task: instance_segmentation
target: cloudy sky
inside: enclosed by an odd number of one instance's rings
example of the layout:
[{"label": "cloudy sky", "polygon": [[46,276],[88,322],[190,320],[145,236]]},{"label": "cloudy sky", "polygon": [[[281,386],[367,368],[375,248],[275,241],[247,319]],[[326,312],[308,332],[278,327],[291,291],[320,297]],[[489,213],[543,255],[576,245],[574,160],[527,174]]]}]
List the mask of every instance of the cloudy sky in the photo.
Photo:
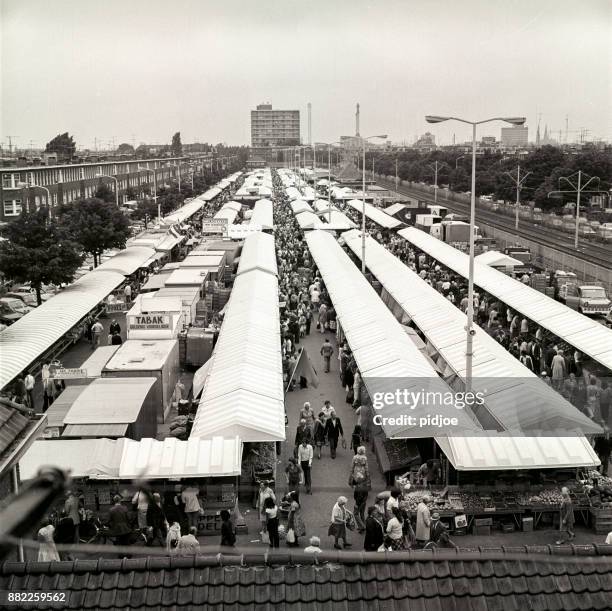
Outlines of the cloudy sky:
[{"label": "cloudy sky", "polygon": [[[590,129],[590,134],[612,140],[612,0],[311,0],[307,2],[288,0],[1,0],[1,142],[6,145],[9,134],[18,147],[42,146],[59,131],[73,132],[80,147],[91,147],[98,141],[167,143],[174,131],[181,130],[183,142],[200,141],[248,144],[250,139],[249,110],[265,100],[280,108],[300,108],[306,135],[306,104],[312,102],[313,141],[329,141],[354,132],[354,106],[361,102],[361,135],[388,133],[392,141],[409,141],[428,129],[424,114],[451,114],[477,120],[505,114],[527,116],[532,140],[538,120],[558,132],[569,117],[569,130]],[[459,124],[430,127],[442,143],[467,140],[468,130]],[[482,130],[499,138],[499,124]]]}]

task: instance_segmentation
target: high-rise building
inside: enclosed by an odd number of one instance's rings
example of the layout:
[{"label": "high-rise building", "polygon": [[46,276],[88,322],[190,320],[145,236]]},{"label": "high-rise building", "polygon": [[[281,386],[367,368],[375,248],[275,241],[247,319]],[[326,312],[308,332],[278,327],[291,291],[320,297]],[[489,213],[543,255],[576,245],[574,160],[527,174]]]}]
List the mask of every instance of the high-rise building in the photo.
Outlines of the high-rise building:
[{"label": "high-rise building", "polygon": [[274,110],[271,104],[259,104],[256,109],[251,111],[251,157],[260,157],[268,161],[276,161],[281,149],[300,144],[300,110]]},{"label": "high-rise building", "polygon": [[502,147],[507,148],[511,148],[526,147],[528,144],[528,126],[513,126],[511,127],[507,127],[501,128],[501,139]]}]

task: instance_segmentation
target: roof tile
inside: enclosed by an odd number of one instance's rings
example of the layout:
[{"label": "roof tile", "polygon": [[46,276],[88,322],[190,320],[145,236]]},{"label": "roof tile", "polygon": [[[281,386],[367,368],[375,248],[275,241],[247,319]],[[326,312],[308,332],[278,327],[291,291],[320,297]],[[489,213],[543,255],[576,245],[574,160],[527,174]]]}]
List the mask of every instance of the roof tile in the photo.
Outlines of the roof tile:
[{"label": "roof tile", "polygon": [[96,590],[86,590],[85,593],[84,604],[84,608],[89,609],[94,609],[99,607],[99,603],[101,595],[101,588]]},{"label": "roof tile", "polygon": [[98,604],[101,609],[107,609],[115,606],[116,592],[114,589],[102,589],[100,593],[100,598]]}]

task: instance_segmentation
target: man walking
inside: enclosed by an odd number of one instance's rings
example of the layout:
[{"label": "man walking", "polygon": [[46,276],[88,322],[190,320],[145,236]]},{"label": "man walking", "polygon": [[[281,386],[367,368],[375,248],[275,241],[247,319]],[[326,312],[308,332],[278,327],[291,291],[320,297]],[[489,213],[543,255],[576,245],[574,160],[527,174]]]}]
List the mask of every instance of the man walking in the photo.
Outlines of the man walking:
[{"label": "man walking", "polygon": [[321,355],[323,356],[325,368],[324,371],[329,374],[330,370],[330,364],[332,355],[334,351],[329,339],[326,338],[324,343],[320,351]]},{"label": "man walking", "polygon": [[25,389],[27,394],[30,409],[35,411],[34,405],[34,401],[33,392],[35,384],[35,379],[31,372],[28,372],[24,380]]},{"label": "man walking", "polygon": [[425,495],[417,507],[416,528],[416,542],[418,547],[423,548],[430,539],[431,517],[430,511],[428,505],[431,501],[431,497],[429,495]]},{"label": "man walking", "polygon": [[91,328],[92,338],[92,348],[94,349],[100,346],[100,341],[101,335],[104,330],[103,326],[98,319],[92,326]]},{"label": "man walking", "polygon": [[310,444],[308,438],[304,437],[298,449],[298,460],[304,475],[304,481],[307,494],[312,494],[311,489],[311,469],[313,457],[313,448]]},{"label": "man walking", "polygon": [[334,410],[331,414],[329,420],[327,420],[325,429],[327,438],[330,444],[330,450],[332,459],[336,459],[336,451],[339,437],[343,437],[343,430],[341,422]]}]

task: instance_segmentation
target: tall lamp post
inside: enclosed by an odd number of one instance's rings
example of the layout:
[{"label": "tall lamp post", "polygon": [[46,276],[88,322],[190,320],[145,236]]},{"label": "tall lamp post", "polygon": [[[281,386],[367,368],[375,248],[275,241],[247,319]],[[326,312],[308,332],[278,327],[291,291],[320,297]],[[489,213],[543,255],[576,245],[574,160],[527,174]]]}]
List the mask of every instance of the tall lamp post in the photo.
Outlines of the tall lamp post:
[{"label": "tall lamp post", "polygon": [[366,263],[365,259],[366,251],[366,206],[365,208],[366,188],[366,140],[377,138],[386,139],[388,135],[377,135],[366,137],[362,137],[362,152],[363,156],[362,171],[362,272],[365,276],[366,268]]},{"label": "tall lamp post", "polygon": [[514,183],[516,187],[516,193],[515,216],[515,229],[518,230],[519,226],[520,193],[524,182],[531,172],[526,173],[521,178],[520,168],[520,164],[518,164],[517,169],[517,174],[516,178],[508,172],[504,173],[509,176]]},{"label": "tall lamp post", "polygon": [[475,222],[476,156],[476,129],[477,125],[495,121],[503,121],[513,125],[524,125],[526,117],[496,117],[481,121],[474,122],[455,117],[437,116],[428,115],[425,118],[428,123],[438,123],[450,120],[458,121],[472,126],[472,161],[471,184],[470,225],[469,248],[468,302],[466,333],[466,380],[465,384],[466,392],[470,392],[472,385],[473,355],[473,337],[475,332],[473,328],[474,310],[474,302],[473,298],[474,288],[474,240]]},{"label": "tall lamp post", "polygon": [[317,143],[320,145],[326,145],[328,148],[328,181],[327,185],[328,205],[328,221],[331,225],[331,152],[332,146],[338,144],[343,144],[339,141],[328,143]]},{"label": "tall lamp post", "polygon": [[119,207],[119,203],[118,184],[118,179],[114,176],[102,174],[96,174],[97,179],[98,178],[106,178],[111,179],[115,181],[115,194],[116,206]]}]

